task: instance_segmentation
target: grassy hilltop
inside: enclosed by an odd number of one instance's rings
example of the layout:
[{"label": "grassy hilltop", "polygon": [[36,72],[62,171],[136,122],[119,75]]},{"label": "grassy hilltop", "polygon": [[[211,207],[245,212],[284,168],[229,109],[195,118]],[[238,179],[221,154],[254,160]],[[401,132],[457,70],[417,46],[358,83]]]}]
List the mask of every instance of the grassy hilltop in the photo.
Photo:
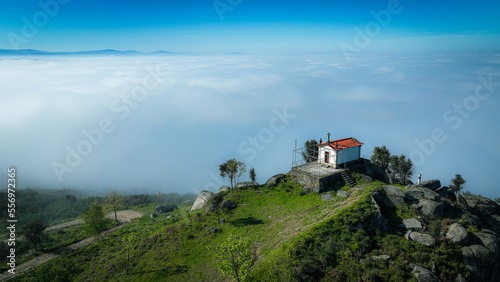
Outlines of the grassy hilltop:
[{"label": "grassy hilltop", "polygon": [[[49,262],[24,275],[16,277],[13,281],[69,281],[106,281],[230,281],[217,270],[215,255],[206,248],[221,243],[230,235],[250,239],[255,261],[247,281],[281,281],[354,280],[371,281],[406,280],[415,279],[411,271],[410,262],[431,269],[434,263],[437,269],[437,276],[442,280],[453,280],[458,273],[468,277],[468,273],[461,261],[460,247],[439,239],[436,248],[428,247],[405,239],[398,227],[403,218],[417,216],[409,205],[381,211],[389,221],[388,230],[382,231],[370,228],[371,221],[377,211],[369,193],[380,190],[385,183],[377,181],[364,182],[358,176],[358,185],[353,189],[341,182],[336,188],[347,191],[350,197],[344,198],[335,196],[329,201],[322,201],[318,193],[305,194],[300,186],[288,180],[273,187],[260,186],[224,192],[224,198],[238,203],[236,209],[223,211],[221,218],[225,219],[219,232],[212,233],[207,230],[212,226],[218,226],[216,215],[205,210],[189,211],[193,202],[180,204],[178,209],[168,215],[162,214],[154,219],[148,215],[154,211],[154,204],[132,207],[145,215],[92,245],[63,255],[59,258]],[[449,223],[443,220],[440,227],[446,228]]]}]

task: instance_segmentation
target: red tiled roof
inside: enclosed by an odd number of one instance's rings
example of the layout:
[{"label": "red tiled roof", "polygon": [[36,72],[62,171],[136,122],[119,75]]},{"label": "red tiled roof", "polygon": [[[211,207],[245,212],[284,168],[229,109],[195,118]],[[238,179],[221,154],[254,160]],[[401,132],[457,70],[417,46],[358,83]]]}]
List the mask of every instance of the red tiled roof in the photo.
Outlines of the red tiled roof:
[{"label": "red tiled roof", "polygon": [[353,147],[355,147],[363,145],[364,144],[360,142],[354,138],[350,137],[348,138],[340,139],[331,141],[328,143],[329,142],[324,142],[320,144],[317,144],[317,146],[329,145],[332,149],[337,150],[341,150]]}]

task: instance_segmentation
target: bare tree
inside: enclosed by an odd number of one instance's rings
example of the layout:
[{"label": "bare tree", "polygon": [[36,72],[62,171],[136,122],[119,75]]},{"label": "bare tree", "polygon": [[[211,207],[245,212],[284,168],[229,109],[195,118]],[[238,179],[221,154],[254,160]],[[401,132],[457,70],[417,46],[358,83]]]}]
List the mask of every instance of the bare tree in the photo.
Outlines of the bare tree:
[{"label": "bare tree", "polygon": [[117,211],[124,208],[124,197],[115,190],[112,190],[105,198],[105,204],[109,206],[114,213],[115,217],[115,221],[118,222],[117,217]]}]

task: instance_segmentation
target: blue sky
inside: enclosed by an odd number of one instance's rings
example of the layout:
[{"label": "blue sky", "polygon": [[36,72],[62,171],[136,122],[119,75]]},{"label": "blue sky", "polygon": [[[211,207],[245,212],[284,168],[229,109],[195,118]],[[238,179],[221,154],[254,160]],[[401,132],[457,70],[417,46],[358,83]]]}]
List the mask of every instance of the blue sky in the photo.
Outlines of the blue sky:
[{"label": "blue sky", "polygon": [[[1,24],[0,31],[4,38],[0,42],[0,48],[11,49],[12,45],[6,35],[10,33],[22,35],[23,17],[34,25],[38,20],[39,26],[36,35],[19,45],[19,48],[29,48],[50,51],[65,51],[107,49],[132,49],[142,51],[166,50],[180,52],[282,52],[286,50],[290,52],[338,52],[340,42],[352,42],[356,35],[355,28],[363,30],[374,18],[371,12],[389,11],[388,7],[394,7],[389,20],[376,37],[379,44],[371,47],[387,50],[415,49],[413,41],[419,42],[418,49],[495,49],[499,44],[498,35],[500,28],[500,4],[496,1],[380,1],[316,1],[312,3],[304,1],[181,1],[60,1],[40,1],[47,5],[39,5],[37,1],[24,1],[22,5],[14,1],[3,1],[0,13]],[[49,17],[40,16],[39,12],[45,13]],[[449,36],[458,36],[451,40]]]},{"label": "blue sky", "polygon": [[[12,38],[18,40],[18,48],[51,51],[71,51],[109,49],[148,51],[163,50],[184,53],[172,56],[8,56],[0,57],[0,167],[18,166],[20,187],[72,188],[105,191],[111,189],[139,193],[174,192],[198,192],[204,189],[214,190],[226,182],[218,177],[217,168],[220,163],[234,157],[255,168],[261,184],[274,174],[289,172],[294,139],[300,144],[310,139],[325,138],[330,131],[334,138],[354,137],[365,143],[361,154],[369,159],[374,146],[386,145],[393,154],[411,156],[416,163],[416,173],[422,173],[424,179],[439,178],[445,186],[457,172],[467,180],[466,189],[493,198],[500,197],[495,177],[499,157],[500,121],[498,92],[500,88],[500,4],[496,1],[401,1],[399,5],[392,1],[232,1],[235,6],[220,17],[211,1],[54,1],[41,2],[59,4],[47,12],[36,1],[26,2],[3,1],[0,13],[0,49],[13,49]],[[54,168],[55,163],[67,166],[69,170],[58,174]],[[85,153],[78,159],[68,156],[72,150]],[[374,13],[383,18],[378,26]],[[32,29],[28,26],[38,20],[38,27]],[[0,171],[0,181],[6,180],[6,174]],[[228,51],[246,53],[225,55]],[[251,145],[256,138],[260,144]]]}]

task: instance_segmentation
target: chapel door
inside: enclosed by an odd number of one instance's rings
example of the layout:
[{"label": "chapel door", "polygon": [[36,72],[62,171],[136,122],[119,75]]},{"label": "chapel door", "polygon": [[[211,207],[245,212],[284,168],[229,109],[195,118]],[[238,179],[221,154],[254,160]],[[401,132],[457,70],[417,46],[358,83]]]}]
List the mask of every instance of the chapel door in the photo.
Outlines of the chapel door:
[{"label": "chapel door", "polygon": [[325,153],[325,163],[329,163],[329,153],[327,150]]}]

